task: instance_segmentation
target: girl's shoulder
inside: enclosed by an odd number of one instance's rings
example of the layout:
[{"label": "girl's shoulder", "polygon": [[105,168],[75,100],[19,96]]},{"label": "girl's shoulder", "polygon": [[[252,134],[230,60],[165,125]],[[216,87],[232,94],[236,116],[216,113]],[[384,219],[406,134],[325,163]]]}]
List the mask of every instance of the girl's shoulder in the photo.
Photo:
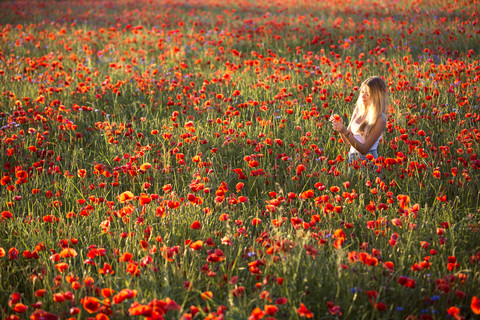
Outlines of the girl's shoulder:
[{"label": "girl's shoulder", "polygon": [[384,113],[383,113],[378,116],[377,121],[375,121],[374,127],[377,128],[382,128],[384,131],[387,126],[387,118]]},{"label": "girl's shoulder", "polygon": [[385,123],[387,122],[387,118],[385,114],[383,113],[381,113],[377,121],[380,121]]},{"label": "girl's shoulder", "polygon": [[385,114],[383,113],[378,117],[377,121],[377,125],[378,124],[383,127],[385,127],[387,123],[387,119]]}]

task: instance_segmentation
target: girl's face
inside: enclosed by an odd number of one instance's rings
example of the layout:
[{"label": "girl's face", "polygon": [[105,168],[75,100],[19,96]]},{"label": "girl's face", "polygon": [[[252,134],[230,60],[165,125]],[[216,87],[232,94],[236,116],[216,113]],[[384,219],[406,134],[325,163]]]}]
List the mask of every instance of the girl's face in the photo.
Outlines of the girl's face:
[{"label": "girl's face", "polygon": [[364,106],[369,106],[371,102],[370,91],[367,85],[362,88],[361,95],[361,96]]}]

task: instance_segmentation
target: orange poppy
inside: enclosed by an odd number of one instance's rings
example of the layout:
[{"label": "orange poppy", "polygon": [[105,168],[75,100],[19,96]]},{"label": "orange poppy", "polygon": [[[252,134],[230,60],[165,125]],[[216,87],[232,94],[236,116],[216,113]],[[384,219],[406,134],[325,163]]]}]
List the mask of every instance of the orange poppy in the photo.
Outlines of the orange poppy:
[{"label": "orange poppy", "polygon": [[60,255],[62,258],[66,258],[73,257],[77,256],[77,253],[75,249],[71,248],[64,248],[60,253]]},{"label": "orange poppy", "polygon": [[67,269],[69,265],[67,263],[63,262],[56,264],[55,266],[60,273],[62,273]]},{"label": "orange poppy", "polygon": [[129,191],[126,191],[124,192],[118,196],[117,197],[120,203],[124,203],[130,201],[134,199],[134,197],[133,193]]},{"label": "orange poppy", "polygon": [[213,293],[210,291],[205,291],[207,292],[203,292],[201,295],[201,298],[204,300],[209,300],[213,298]]}]

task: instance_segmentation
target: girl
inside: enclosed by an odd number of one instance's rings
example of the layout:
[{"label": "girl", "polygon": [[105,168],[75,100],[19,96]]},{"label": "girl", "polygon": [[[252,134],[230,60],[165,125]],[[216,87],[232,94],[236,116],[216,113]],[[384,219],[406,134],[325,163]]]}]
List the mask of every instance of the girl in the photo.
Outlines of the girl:
[{"label": "girl", "polygon": [[386,126],[386,117],[385,113],[388,102],[388,90],[384,80],[379,77],[370,77],[361,84],[360,91],[360,95],[358,99],[349,124],[346,129],[343,123],[343,120],[336,114],[330,117],[333,129],[341,134],[343,141],[350,146],[349,157],[349,161],[352,162],[358,159],[366,160],[369,153],[375,158],[378,158],[377,147]]}]

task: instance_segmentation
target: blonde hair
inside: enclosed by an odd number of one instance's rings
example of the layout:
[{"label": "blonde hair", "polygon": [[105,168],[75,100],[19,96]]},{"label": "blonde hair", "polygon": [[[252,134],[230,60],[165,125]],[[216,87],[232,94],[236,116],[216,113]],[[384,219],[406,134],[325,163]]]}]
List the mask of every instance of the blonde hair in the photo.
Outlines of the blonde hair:
[{"label": "blonde hair", "polygon": [[368,106],[364,105],[361,94],[359,96],[352,117],[352,121],[354,121],[360,117],[364,118],[360,123],[358,131],[363,137],[366,137],[375,125],[379,117],[383,114],[385,114],[388,103],[388,89],[385,82],[382,78],[375,76],[367,79],[363,82],[360,88],[361,93],[366,86],[368,88],[371,102]]}]

